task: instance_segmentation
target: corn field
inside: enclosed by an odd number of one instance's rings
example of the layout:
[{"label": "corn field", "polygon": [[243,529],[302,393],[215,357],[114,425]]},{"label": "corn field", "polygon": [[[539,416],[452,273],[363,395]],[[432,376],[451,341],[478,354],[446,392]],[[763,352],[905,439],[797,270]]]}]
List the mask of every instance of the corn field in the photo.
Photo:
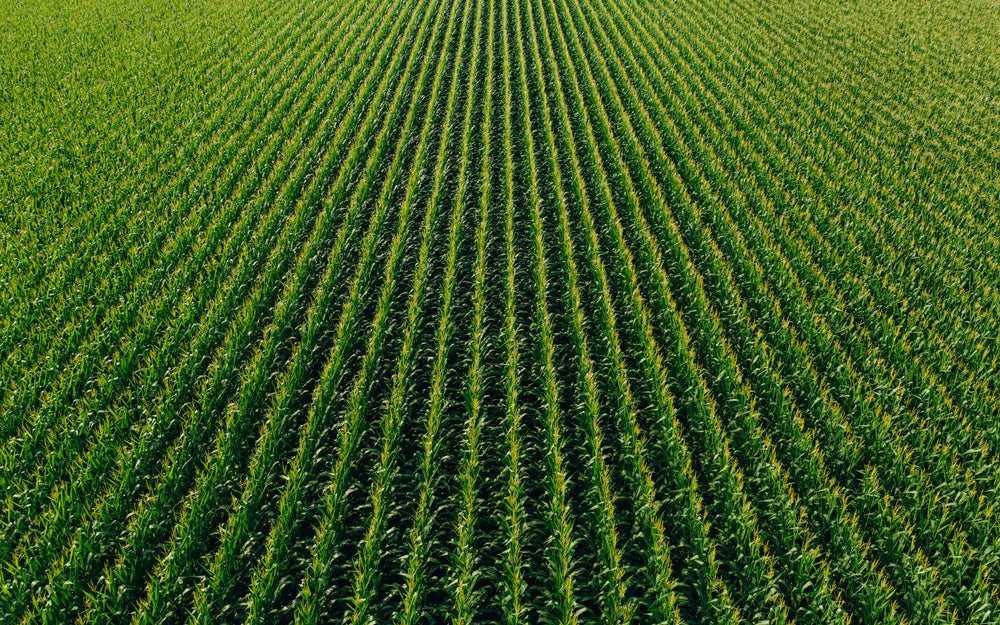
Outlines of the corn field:
[{"label": "corn field", "polygon": [[0,624],[320,623],[797,624],[994,624],[1000,622],[1000,7],[998,0],[264,0],[0,0]]}]

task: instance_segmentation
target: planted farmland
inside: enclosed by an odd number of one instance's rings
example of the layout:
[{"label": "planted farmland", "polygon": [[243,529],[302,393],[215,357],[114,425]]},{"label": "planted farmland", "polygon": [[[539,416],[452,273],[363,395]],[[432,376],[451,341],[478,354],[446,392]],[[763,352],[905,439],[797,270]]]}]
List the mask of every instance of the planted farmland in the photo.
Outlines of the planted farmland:
[{"label": "planted farmland", "polygon": [[0,287],[4,293],[0,330],[0,623],[816,623],[1000,623],[1000,193],[1000,4],[981,2],[778,0],[338,0],[0,1]]}]

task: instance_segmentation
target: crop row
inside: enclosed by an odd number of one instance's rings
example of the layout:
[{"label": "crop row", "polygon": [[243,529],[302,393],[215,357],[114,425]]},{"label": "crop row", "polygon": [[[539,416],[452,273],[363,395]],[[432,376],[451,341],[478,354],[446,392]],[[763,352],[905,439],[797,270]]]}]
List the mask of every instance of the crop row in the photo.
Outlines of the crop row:
[{"label": "crop row", "polygon": [[[920,47],[882,23],[898,9],[868,17],[883,39],[864,32],[865,19],[826,0],[756,3],[739,0],[376,0],[372,2],[273,0],[253,10],[166,9],[156,0],[103,13],[86,0],[87,12],[45,17],[56,32],[78,19],[78,48],[66,54],[107,81],[93,86],[68,73],[52,41],[27,73],[4,63],[2,88],[27,80],[44,101],[71,90],[120,126],[87,125],[78,104],[54,110],[50,136],[26,123],[39,115],[29,102],[2,115],[0,125],[26,147],[70,143],[42,176],[28,156],[2,151],[12,212],[3,223],[5,319],[0,327],[0,622],[173,623],[477,622],[638,623],[990,623],[1000,601],[1000,458],[995,217],[987,211],[997,183],[976,168],[996,163],[994,140],[967,91],[997,73],[952,22],[950,47]],[[18,42],[40,36],[39,19],[3,26]],[[160,113],[139,125],[138,92]],[[896,81],[890,62],[921,79]]]}]

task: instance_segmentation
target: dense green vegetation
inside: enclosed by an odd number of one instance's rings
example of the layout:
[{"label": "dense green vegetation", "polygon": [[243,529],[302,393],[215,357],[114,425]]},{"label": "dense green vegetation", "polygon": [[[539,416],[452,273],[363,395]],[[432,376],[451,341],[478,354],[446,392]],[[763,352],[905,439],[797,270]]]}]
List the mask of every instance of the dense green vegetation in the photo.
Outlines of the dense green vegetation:
[{"label": "dense green vegetation", "polygon": [[0,623],[805,623],[997,623],[1000,614],[1000,3],[923,0],[272,0],[0,1]]}]

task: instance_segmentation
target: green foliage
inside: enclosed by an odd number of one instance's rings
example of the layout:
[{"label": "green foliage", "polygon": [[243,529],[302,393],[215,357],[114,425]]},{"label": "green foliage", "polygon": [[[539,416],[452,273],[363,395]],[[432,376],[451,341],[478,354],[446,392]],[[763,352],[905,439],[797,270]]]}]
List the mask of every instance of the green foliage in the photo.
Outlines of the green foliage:
[{"label": "green foliage", "polygon": [[0,617],[0,623],[676,623],[995,623],[1000,617],[1000,240],[997,236],[1000,14],[990,2],[747,0],[335,0],[74,2],[0,0]]}]

